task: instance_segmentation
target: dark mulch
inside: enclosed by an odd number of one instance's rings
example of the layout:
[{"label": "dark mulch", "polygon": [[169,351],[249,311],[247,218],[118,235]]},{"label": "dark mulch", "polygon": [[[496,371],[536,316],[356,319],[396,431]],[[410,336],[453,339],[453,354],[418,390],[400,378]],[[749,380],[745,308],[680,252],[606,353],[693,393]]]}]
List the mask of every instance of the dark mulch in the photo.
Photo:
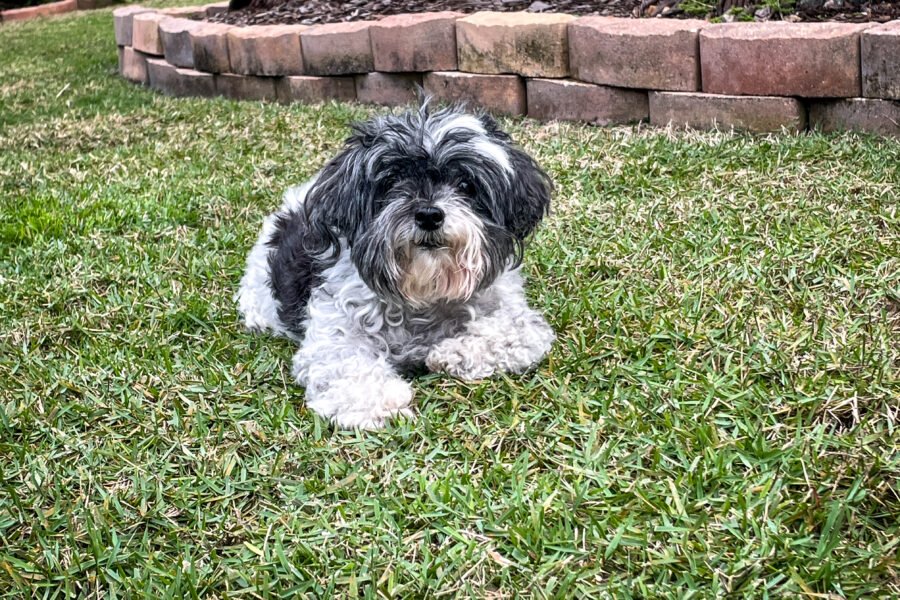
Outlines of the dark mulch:
[{"label": "dark mulch", "polygon": [[832,21],[855,22],[885,22],[896,19],[900,19],[900,0],[890,0],[877,2],[858,0],[848,0],[834,1],[830,4],[825,0],[800,0],[797,4],[796,14],[802,21]]},{"label": "dark mulch", "polygon": [[[332,2],[325,0],[252,0],[247,8],[221,14],[211,20],[244,25],[279,23],[317,24],[372,19],[395,14],[440,11],[455,11],[465,13],[472,13],[480,11],[501,11],[506,12],[542,9],[547,12],[561,12],[580,15],[594,14],[612,16],[630,16],[634,8],[640,5],[641,0],[550,0],[543,2],[528,0],[354,0],[347,2]],[[241,4],[233,0],[232,5]]]},{"label": "dark mulch", "polygon": [[784,11],[774,10],[770,6],[780,4],[772,0],[402,0],[352,0],[348,2],[332,2],[328,0],[231,0],[233,10],[211,17],[212,21],[243,25],[270,24],[314,24],[373,19],[396,14],[451,10],[464,13],[483,11],[503,11],[560,12],[574,15],[629,16],[685,18],[723,18],[727,20],[770,20],[862,22],[900,19],[900,0],[871,1],[867,0],[781,0]]}]

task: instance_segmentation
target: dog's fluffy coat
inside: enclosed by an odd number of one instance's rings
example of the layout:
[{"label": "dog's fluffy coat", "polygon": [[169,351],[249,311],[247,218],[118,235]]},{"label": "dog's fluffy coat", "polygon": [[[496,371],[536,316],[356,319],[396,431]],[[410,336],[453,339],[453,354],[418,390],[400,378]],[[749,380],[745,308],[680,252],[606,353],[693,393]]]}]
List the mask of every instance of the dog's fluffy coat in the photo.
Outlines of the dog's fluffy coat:
[{"label": "dog's fluffy coat", "polygon": [[519,373],[538,363],[549,350],[555,336],[541,315],[527,307],[519,266],[525,241],[549,209],[551,185],[545,173],[487,115],[471,115],[454,108],[430,112],[426,102],[421,109],[403,115],[380,117],[357,125],[342,151],[305,185],[287,190],[282,208],[265,219],[259,238],[250,253],[237,298],[247,328],[288,336],[301,344],[293,359],[293,375],[305,388],[308,408],[344,427],[379,427],[396,414],[411,416],[412,387],[400,376],[426,368],[469,380],[486,377],[498,371]]}]

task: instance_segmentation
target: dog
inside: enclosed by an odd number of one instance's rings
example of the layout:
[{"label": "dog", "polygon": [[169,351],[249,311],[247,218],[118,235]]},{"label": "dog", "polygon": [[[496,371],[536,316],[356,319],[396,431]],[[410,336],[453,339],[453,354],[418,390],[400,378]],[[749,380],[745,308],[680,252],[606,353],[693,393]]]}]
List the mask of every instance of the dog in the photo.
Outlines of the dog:
[{"label": "dog", "polygon": [[471,382],[499,372],[522,373],[543,360],[556,336],[543,317],[527,305],[520,268],[525,243],[550,209],[552,181],[531,156],[515,145],[492,117],[453,106],[432,111],[425,100],[420,108],[356,123],[342,150],[304,185],[286,190],[281,208],[267,217],[248,257],[236,300],[246,328],[288,337],[298,343],[291,371],[297,383],[305,387],[307,407],[342,428],[380,429],[395,416],[412,417],[413,388],[404,377],[427,371],[440,372]]}]

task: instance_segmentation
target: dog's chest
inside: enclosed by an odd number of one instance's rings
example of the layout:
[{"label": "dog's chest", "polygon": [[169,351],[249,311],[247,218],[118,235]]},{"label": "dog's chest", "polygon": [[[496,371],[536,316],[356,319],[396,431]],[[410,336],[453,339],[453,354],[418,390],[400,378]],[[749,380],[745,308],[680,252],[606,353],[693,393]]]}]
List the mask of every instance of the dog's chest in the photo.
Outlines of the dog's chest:
[{"label": "dog's chest", "polygon": [[316,335],[345,336],[358,339],[361,344],[373,347],[385,353],[389,362],[396,366],[407,368],[423,364],[428,351],[442,340],[460,334],[477,310],[474,302],[443,304],[419,311],[391,304],[385,301],[363,282],[348,255],[344,253],[337,264],[323,273],[325,281],[312,294],[307,326],[316,330]]},{"label": "dog's chest", "polygon": [[423,364],[429,350],[444,339],[460,334],[472,317],[471,310],[464,306],[444,306],[430,310],[426,313],[412,313],[386,312],[381,336],[389,351],[389,361],[398,366],[413,367]]}]

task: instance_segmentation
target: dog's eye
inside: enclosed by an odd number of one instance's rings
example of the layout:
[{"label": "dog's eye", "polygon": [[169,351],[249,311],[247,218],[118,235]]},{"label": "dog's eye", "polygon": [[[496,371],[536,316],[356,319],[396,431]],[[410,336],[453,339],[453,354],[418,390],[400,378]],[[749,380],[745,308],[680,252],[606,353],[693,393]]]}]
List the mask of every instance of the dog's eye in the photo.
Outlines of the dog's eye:
[{"label": "dog's eye", "polygon": [[474,187],[470,181],[466,180],[461,180],[457,186],[458,191],[463,194],[471,196],[474,192]]}]

